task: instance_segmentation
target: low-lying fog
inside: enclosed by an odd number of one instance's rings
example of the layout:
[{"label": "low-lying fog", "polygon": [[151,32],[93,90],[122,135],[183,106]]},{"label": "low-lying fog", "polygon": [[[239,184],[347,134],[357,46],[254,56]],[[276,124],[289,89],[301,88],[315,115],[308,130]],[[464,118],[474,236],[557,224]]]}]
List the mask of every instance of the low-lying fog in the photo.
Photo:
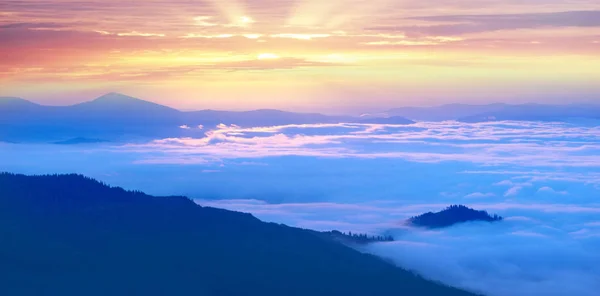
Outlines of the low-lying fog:
[{"label": "low-lying fog", "polygon": [[[81,173],[114,185],[158,195],[186,195],[196,199],[199,204],[249,212],[264,220],[312,229],[393,234],[396,242],[371,244],[363,250],[391,259],[399,265],[419,272],[426,277],[493,296],[546,295],[596,295],[600,289],[600,194],[600,127],[555,123],[505,122],[470,124],[454,122],[409,124],[408,126],[345,124],[283,126],[247,129],[222,125],[206,132],[206,137],[159,139],[142,144],[110,143],[75,145],[44,145],[0,143],[0,170],[30,174],[49,173]],[[473,223],[432,231],[408,228],[401,223],[407,218],[424,212],[440,210],[451,204],[463,204],[504,216],[505,220],[495,224]]]}]

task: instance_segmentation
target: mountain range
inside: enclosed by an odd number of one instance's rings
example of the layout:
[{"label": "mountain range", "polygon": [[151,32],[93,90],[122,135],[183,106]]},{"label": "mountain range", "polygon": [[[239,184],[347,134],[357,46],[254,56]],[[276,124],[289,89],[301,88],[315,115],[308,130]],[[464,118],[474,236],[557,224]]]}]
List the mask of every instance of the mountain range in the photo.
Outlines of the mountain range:
[{"label": "mountain range", "polygon": [[113,141],[185,136],[200,137],[204,135],[205,129],[211,129],[220,124],[249,127],[297,124],[345,123],[382,124],[411,124],[415,121],[441,121],[452,120],[466,122],[478,122],[507,120],[542,121],[600,120],[600,105],[583,104],[557,105],[528,104],[518,105],[499,104],[481,105],[454,104],[431,107],[406,107],[391,109],[378,115],[356,117],[352,116],[332,116],[316,113],[299,113],[268,109],[248,111],[219,111],[215,110],[183,111],[117,93],[109,93],[91,101],[68,106],[45,106],[22,99],[10,97],[0,98],[0,141],[11,142],[90,143],[79,139],[95,139],[99,141]]},{"label": "mountain range", "polygon": [[109,186],[95,180],[78,175],[60,175],[30,176],[0,173],[0,264],[0,295],[90,295],[195,295],[210,296],[259,295],[263,296],[296,295],[345,295],[468,296],[473,294],[426,280],[374,256],[362,253],[341,243],[335,238],[341,235],[332,235],[271,223],[265,223],[248,214],[200,206],[185,197],[157,197]]},{"label": "mountain range", "polygon": [[299,113],[268,109],[248,111],[226,111],[206,110],[185,112],[161,105],[116,93],[109,93],[91,101],[69,106],[44,106],[19,98],[0,98],[0,140],[5,141],[79,142],[69,140],[89,138],[107,140],[166,137],[201,135],[205,132],[200,127],[213,128],[220,124],[248,127],[296,124],[338,123],[359,123],[365,120],[372,124],[379,121],[409,124],[414,122],[403,118],[367,119],[349,116],[331,116],[315,113]]},{"label": "mountain range", "polygon": [[406,107],[391,109],[384,113],[388,116],[399,116],[418,121],[447,121],[452,120],[466,122],[480,122],[512,120],[523,121],[568,121],[582,119],[600,120],[600,104],[575,104],[561,105],[527,104],[513,105],[497,103],[498,104],[479,105],[457,104],[453,104],[431,107]]}]

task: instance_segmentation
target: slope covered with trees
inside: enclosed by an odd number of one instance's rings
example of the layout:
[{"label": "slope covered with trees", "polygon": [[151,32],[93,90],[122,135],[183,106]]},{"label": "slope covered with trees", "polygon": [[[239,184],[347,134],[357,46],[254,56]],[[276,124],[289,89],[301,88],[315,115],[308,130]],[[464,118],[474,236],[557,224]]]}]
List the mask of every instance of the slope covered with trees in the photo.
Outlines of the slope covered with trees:
[{"label": "slope covered with trees", "polygon": [[347,233],[341,232],[337,230],[321,232],[320,235],[348,245],[363,245],[378,242],[390,242],[394,241],[393,237],[389,235],[378,235],[378,236],[361,233],[362,234],[349,232]]},{"label": "slope covered with trees", "polygon": [[409,272],[395,267],[371,255],[363,254],[314,232],[261,221],[248,214],[198,206],[186,197],[156,197],[107,186],[94,180],[77,175],[33,176],[0,174],[0,275],[0,295],[261,295],[438,295],[455,296],[472,294],[425,280]]}]

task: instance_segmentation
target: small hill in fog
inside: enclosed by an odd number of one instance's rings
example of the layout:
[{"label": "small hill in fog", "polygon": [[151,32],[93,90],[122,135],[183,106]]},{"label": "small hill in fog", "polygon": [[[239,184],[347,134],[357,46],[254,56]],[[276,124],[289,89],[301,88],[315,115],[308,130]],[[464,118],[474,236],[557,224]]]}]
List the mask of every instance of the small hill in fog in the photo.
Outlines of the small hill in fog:
[{"label": "small hill in fog", "polygon": [[494,222],[501,221],[504,219],[497,215],[491,215],[484,211],[475,210],[462,205],[452,205],[441,211],[436,213],[430,212],[417,216],[411,218],[407,221],[409,225],[428,228],[442,228],[451,226],[460,223],[475,221]]}]

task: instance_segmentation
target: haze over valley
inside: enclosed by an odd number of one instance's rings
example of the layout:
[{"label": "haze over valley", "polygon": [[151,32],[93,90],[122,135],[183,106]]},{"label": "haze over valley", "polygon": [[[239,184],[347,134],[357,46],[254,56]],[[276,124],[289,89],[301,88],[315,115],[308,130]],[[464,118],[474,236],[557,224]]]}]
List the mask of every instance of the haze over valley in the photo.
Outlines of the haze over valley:
[{"label": "haze over valley", "polygon": [[[594,295],[599,287],[600,258],[595,250],[600,246],[599,205],[596,198],[600,190],[600,127],[591,108],[532,105],[506,106],[494,111],[482,106],[454,105],[432,108],[427,112],[410,108],[377,116],[333,116],[265,110],[246,112],[210,111],[184,112],[117,94],[110,94],[91,102],[68,107],[45,107],[18,100],[4,101],[2,112],[4,142],[0,143],[1,171],[28,174],[80,173],[112,185],[162,196],[181,195],[191,197],[197,204],[250,213],[260,220],[320,231],[333,230],[377,236],[392,236],[393,241],[374,242],[357,246],[358,250],[385,258],[428,279],[481,294],[495,296],[544,294],[549,295]],[[454,203],[504,217],[499,223],[467,222],[440,229],[427,229],[407,225],[407,219],[430,211],[437,212]],[[468,117],[534,107],[541,111],[529,119],[516,112],[517,120],[460,120]]]}]

